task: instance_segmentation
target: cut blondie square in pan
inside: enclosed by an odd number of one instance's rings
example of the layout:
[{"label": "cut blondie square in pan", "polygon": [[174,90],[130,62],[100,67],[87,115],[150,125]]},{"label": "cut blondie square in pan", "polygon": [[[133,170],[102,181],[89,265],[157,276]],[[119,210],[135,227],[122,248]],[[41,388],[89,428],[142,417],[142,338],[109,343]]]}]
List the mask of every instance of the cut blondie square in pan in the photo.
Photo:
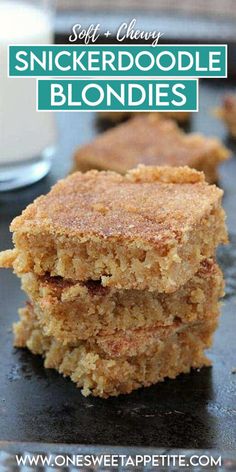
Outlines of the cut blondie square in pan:
[{"label": "cut blondie square in pan", "polygon": [[86,171],[91,169],[106,170],[111,170],[123,174],[128,170],[135,167],[139,164],[158,166],[168,165],[169,166],[182,166],[187,165],[200,171],[204,171],[206,179],[209,183],[213,183],[217,181],[218,175],[218,167],[221,162],[228,158],[229,152],[218,139],[205,137],[202,135],[193,133],[187,134],[179,128],[173,121],[167,120],[161,120],[153,114],[148,114],[145,116],[139,116],[115,128],[109,130],[101,134],[88,144],[83,146],[76,151],[74,160],[75,162],[74,166],[75,170]]},{"label": "cut blondie square in pan", "polygon": [[227,242],[227,234],[225,224],[225,214],[221,206],[222,191],[215,186],[206,184],[203,174],[187,167],[178,168],[168,167],[140,167],[128,172],[125,176],[112,172],[91,171],[85,174],[78,172],[57,183],[47,195],[39,197],[35,202],[27,207],[20,216],[14,219],[11,225],[15,249],[4,252],[0,257],[0,264],[5,267],[13,267],[17,275],[32,272],[40,276],[48,275],[52,277],[57,276],[75,282],[79,281],[98,280],[102,286],[120,289],[156,291],[170,293],[176,291],[190,279],[198,270],[202,260],[212,256],[217,246],[221,243]]},{"label": "cut blondie square in pan", "polygon": [[75,282],[66,281],[59,277],[37,276],[32,273],[22,275],[22,288],[28,295],[34,307],[34,311],[38,319],[39,324],[45,334],[52,336],[58,341],[65,345],[69,344],[74,345],[80,340],[85,340],[92,337],[111,335],[118,331],[125,333],[133,328],[149,328],[154,325],[169,326],[178,321],[189,323],[206,320],[207,316],[218,312],[219,306],[219,298],[223,296],[224,291],[223,276],[214,259],[203,260],[196,275],[176,292],[169,294],[137,290],[130,290],[102,287],[100,281]]},{"label": "cut blondie square in pan", "polygon": [[212,337],[217,325],[217,314],[207,316],[205,321],[186,324],[176,321],[171,325],[164,327],[155,327],[135,329],[109,336],[92,338],[86,341],[81,341],[75,346],[64,346],[53,338],[45,335],[41,329],[32,307],[29,303],[24,309],[20,310],[20,320],[14,327],[15,347],[27,347],[32,353],[42,355],[45,359],[44,363],[46,368],[53,368],[65,376],[69,376],[78,387],[82,387],[82,393],[86,396],[90,394],[104,398],[130,392],[142,386],[148,386],[163,380],[167,377],[174,378],[179,374],[189,372],[191,368],[197,368],[210,364],[203,351],[212,344]]}]

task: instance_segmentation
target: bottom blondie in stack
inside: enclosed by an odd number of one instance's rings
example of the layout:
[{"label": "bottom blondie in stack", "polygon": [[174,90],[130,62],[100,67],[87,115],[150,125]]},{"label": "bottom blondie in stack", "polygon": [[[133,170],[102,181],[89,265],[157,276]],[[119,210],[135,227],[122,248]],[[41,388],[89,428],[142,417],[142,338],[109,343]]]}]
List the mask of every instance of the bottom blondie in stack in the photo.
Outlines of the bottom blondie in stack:
[{"label": "bottom blondie in stack", "polygon": [[3,267],[12,267],[22,282],[22,286],[30,300],[19,313],[20,321],[14,325],[15,346],[28,347],[33,353],[44,355],[46,368],[54,368],[64,375],[69,376],[82,390],[84,396],[90,393],[104,398],[122,393],[128,393],[137,388],[161,381],[166,377],[174,378],[180,373],[209,363],[203,351],[211,345],[219,314],[219,299],[223,294],[223,280],[221,272],[214,259],[215,250],[218,244],[226,242],[225,216],[221,206],[222,191],[206,183],[203,174],[189,168],[142,167],[128,172],[125,176],[110,172],[89,171],[85,174],[77,173],[56,184],[48,195],[39,198],[14,220],[11,226],[14,236],[15,249],[1,253],[0,262]]}]

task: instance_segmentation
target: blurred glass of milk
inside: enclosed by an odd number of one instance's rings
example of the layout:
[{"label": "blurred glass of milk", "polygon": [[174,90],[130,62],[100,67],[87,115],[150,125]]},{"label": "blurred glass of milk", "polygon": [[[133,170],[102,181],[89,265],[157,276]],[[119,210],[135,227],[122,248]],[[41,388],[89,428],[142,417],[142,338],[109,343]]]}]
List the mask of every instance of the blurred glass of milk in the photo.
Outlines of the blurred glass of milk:
[{"label": "blurred glass of milk", "polygon": [[55,124],[55,116],[53,112],[36,112],[36,78],[8,78],[8,70],[7,57],[9,44],[49,44],[53,42],[52,17],[51,5],[42,0],[35,1],[0,0],[0,191],[9,190],[27,185],[37,181],[46,175],[50,169],[56,135]]}]

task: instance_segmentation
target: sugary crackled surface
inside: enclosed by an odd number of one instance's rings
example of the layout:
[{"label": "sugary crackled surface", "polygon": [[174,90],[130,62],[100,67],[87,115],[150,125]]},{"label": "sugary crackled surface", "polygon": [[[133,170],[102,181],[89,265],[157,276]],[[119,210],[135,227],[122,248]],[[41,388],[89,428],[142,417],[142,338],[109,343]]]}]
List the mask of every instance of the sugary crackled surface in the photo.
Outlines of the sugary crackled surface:
[{"label": "sugary crackled surface", "polygon": [[152,114],[149,114],[136,117],[123,124],[100,135],[92,142],[80,148],[76,153],[75,157],[78,167],[86,161],[94,163],[94,168],[99,168],[115,170],[121,172],[136,166],[141,163],[147,165],[169,165],[174,166],[189,165],[192,167],[199,164],[204,160],[216,163],[228,157],[229,152],[218,139],[205,137],[199,134],[187,134],[183,131],[171,120],[162,120]]},{"label": "sugary crackled surface", "polygon": [[93,235],[107,239],[130,240],[151,242],[156,246],[184,240],[185,232],[193,229],[197,231],[197,223],[218,206],[223,192],[215,186],[210,186],[205,182],[203,174],[187,167],[180,168],[162,167],[149,167],[141,166],[129,172],[124,176],[111,172],[105,172],[91,171],[84,174],[78,172],[59,182],[54,186],[48,195],[40,197],[23,212],[21,216],[14,219],[11,227],[11,231],[34,233],[42,231],[56,235],[63,235],[88,239]]}]

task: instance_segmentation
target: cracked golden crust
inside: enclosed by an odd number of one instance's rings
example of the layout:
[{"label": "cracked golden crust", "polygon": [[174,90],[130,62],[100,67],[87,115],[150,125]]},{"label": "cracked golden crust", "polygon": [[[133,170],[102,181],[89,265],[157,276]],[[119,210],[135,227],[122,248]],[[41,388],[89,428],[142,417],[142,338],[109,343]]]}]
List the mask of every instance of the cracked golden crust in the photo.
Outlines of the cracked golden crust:
[{"label": "cracked golden crust", "polygon": [[160,166],[166,165],[173,166],[182,166],[187,165],[193,168],[206,172],[206,180],[212,183],[216,177],[218,164],[229,157],[229,152],[225,147],[218,139],[205,137],[202,135],[193,133],[187,134],[177,127],[175,123],[169,120],[161,120],[153,114],[147,114],[147,116],[139,116],[113,129],[107,131],[101,134],[88,144],[78,149],[75,154],[75,170],[86,171],[90,169],[106,170],[109,169],[124,174],[127,170],[135,167],[140,164]]},{"label": "cracked golden crust", "polygon": [[[20,321],[14,325],[15,347],[26,347],[35,354],[41,354],[45,359],[44,364],[46,368],[54,368],[65,376],[69,376],[76,385],[83,388],[82,393],[86,396],[90,394],[104,398],[130,392],[135,389],[162,381],[167,377],[174,378],[181,372],[189,372],[191,368],[197,368],[210,364],[204,354],[204,349],[209,348],[212,342],[212,337],[217,325],[217,316],[208,317],[209,321],[189,326],[180,327],[175,326],[171,328],[154,330],[149,338],[145,330],[122,337],[114,339],[107,338],[105,345],[100,340],[100,345],[82,341],[75,347],[63,346],[52,338],[44,335],[38,324],[32,309],[29,305],[24,309],[19,311]],[[109,348],[109,355],[105,351]]]},{"label": "cracked golden crust", "polygon": [[23,211],[22,215],[14,219],[11,225],[11,230],[20,233],[24,232],[34,234],[41,232],[48,232],[59,236],[64,235],[71,237],[77,236],[85,240],[92,235],[107,239],[112,238],[144,241],[156,244],[171,244],[173,240],[181,241],[190,227],[196,224],[215,207],[219,205],[223,192],[215,186],[210,186],[205,183],[202,174],[188,168],[155,168],[142,166],[137,169],[132,170],[124,176],[111,172],[90,171],[85,174],[77,173],[57,183],[48,194],[37,199]]},{"label": "cracked golden crust", "polygon": [[122,176],[113,172],[91,171],[85,174],[77,173],[56,184],[48,195],[39,198],[14,220],[11,226],[14,235],[15,251],[0,255],[0,265],[9,267],[11,262],[16,273],[34,272],[40,276],[48,272],[52,276],[59,276],[77,281],[101,279],[102,285],[120,288],[168,292],[174,292],[196,273],[202,260],[213,255],[218,244],[227,242],[224,211],[221,207],[222,190],[205,182],[203,174],[189,168],[153,167],[141,166]]}]

